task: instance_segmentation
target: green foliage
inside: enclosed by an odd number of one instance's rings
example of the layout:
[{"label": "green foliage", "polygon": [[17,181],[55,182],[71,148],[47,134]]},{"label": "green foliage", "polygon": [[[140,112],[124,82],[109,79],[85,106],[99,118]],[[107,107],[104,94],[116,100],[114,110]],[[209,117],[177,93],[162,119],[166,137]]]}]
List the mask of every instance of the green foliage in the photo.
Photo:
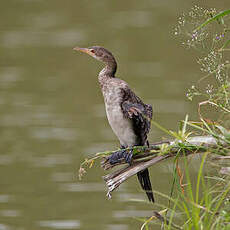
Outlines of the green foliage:
[{"label": "green foliage", "polygon": [[[230,110],[230,92],[229,69],[230,65],[228,61],[230,48],[229,30],[229,21],[230,9],[217,14],[215,9],[206,9],[196,6],[186,15],[181,16],[175,32],[176,35],[181,35],[186,42],[182,43],[189,48],[193,48],[198,51],[200,56],[196,62],[201,66],[201,72],[207,74],[199,80],[197,84],[192,86],[189,90],[187,94],[188,99],[192,100],[194,96],[200,96],[201,100],[198,106],[198,111],[200,116],[201,122],[197,123],[188,122],[186,118],[185,123],[201,132],[215,137],[218,141],[226,143],[227,148],[220,148],[210,149],[203,155],[196,181],[195,189],[192,185],[189,173],[187,158],[184,158],[184,165],[187,185],[185,190],[179,182],[178,175],[175,169],[174,178],[178,188],[177,195],[177,204],[174,210],[180,210],[185,216],[182,229],[230,229],[230,214],[229,210],[230,206],[230,199],[229,195],[230,187],[229,176],[223,177],[216,176],[217,182],[212,181],[213,178],[205,178],[204,173],[204,164],[209,153],[213,152],[220,155],[224,152],[229,154],[230,137],[230,132],[223,126],[214,122],[210,122],[203,118],[200,107],[203,105],[209,105],[214,106],[220,109],[219,117],[223,118],[223,114],[227,114],[229,120]],[[166,225],[165,229],[173,229]],[[222,124],[227,124],[225,119]]]},{"label": "green foliage", "polygon": [[[162,209],[147,219],[137,219],[143,223],[141,230],[146,229],[152,229],[152,224],[161,224],[163,230],[179,229],[194,230],[230,230],[230,175],[229,171],[224,175],[219,173],[222,166],[230,169],[230,163],[229,158],[223,162],[223,166],[220,162],[208,162],[209,155],[219,155],[219,158],[227,159],[230,155],[230,87],[229,72],[230,64],[229,60],[230,48],[230,9],[219,13],[214,9],[205,9],[201,7],[194,6],[190,12],[181,16],[175,30],[175,35],[181,39],[181,44],[187,48],[192,48],[198,51],[197,63],[200,65],[200,69],[202,73],[200,80],[189,89],[187,95],[188,99],[192,101],[194,97],[199,97],[198,108],[198,113],[201,121],[196,122],[192,122],[188,120],[188,115],[181,123],[178,131],[171,131],[164,128],[154,121],[151,123],[175,139],[174,146],[162,145],[161,149],[157,149],[157,153],[162,154],[168,154],[176,149],[176,155],[174,163],[173,183],[170,196],[154,191],[157,194],[167,201],[169,205],[156,204]],[[187,155],[188,151],[195,153],[200,151],[204,152],[199,168],[195,182],[193,181],[189,171],[189,163]],[[211,136],[215,138],[216,142],[215,146],[211,147],[193,145],[187,141],[193,133]],[[80,176],[85,173],[85,167],[92,167],[95,160],[111,155],[115,150],[99,153],[83,162],[79,171]],[[205,118],[201,110],[202,106],[209,106],[218,108],[218,115],[215,121]],[[216,169],[215,176],[208,176],[205,167],[212,165],[212,169]],[[145,152],[145,147],[134,147],[134,155]],[[179,156],[183,156],[183,171],[179,166]],[[154,148],[151,153],[156,153]]]},{"label": "green foliage", "polygon": [[[176,182],[177,187],[177,191],[176,195],[177,197],[173,202],[177,204],[173,208],[174,212],[180,213],[178,220],[173,219],[174,221],[183,222],[179,225],[184,229],[227,229],[229,223],[222,214],[225,214],[229,201],[228,194],[230,190],[230,184],[228,178],[215,178],[218,182],[212,183],[212,178],[205,178],[204,173],[204,165],[206,158],[209,153],[207,152],[202,158],[195,185],[192,184],[191,179],[188,168],[188,162],[186,156],[184,159],[184,164],[186,180],[186,186],[181,186],[180,179],[177,174],[175,168],[174,178]],[[174,229],[169,226],[165,226],[165,229]],[[169,217],[171,217],[171,212],[169,212]]]},{"label": "green foliage", "polygon": [[[221,155],[224,155],[223,151],[229,154],[229,145],[224,149],[220,146],[221,149],[217,148],[208,148],[206,152],[202,156],[202,158],[197,175],[196,180],[193,181],[189,171],[189,160],[186,153],[189,147],[186,143],[186,139],[182,143],[174,162],[173,184],[170,196],[154,191],[155,194],[157,194],[168,201],[168,206],[157,204],[163,209],[158,213],[162,213],[162,217],[164,220],[162,229],[168,230],[175,229],[197,230],[204,229],[226,230],[230,229],[230,174],[223,176],[215,172],[213,176],[206,176],[211,169],[205,169],[205,165],[209,167],[208,158],[213,153]],[[148,219],[143,221],[144,222],[141,229],[152,229],[151,224],[158,222],[154,216],[153,216]],[[181,129],[178,133],[187,133],[186,127],[190,127],[191,124],[193,128],[199,127],[189,122],[187,117],[186,121]],[[221,134],[225,134],[221,140],[226,141],[229,134],[227,130],[222,127],[218,127]],[[180,168],[178,163],[179,155],[184,155],[182,163],[183,163],[183,171]],[[207,130],[208,134],[214,134],[210,127],[206,127],[204,128],[200,127],[203,130]],[[221,165],[220,163],[213,165],[216,170],[220,171]],[[224,164],[225,168],[230,166],[230,162],[226,161]],[[178,140],[181,141],[180,135]],[[215,135],[219,135],[216,132]],[[183,181],[186,181],[184,185]]]},{"label": "green foliage", "polygon": [[187,98],[192,101],[194,97],[199,96],[200,102],[200,106],[203,105],[215,107],[224,113],[219,114],[219,120],[230,127],[230,87],[229,72],[230,64],[229,60],[230,56],[230,19],[230,10],[226,10],[218,13],[215,9],[206,9],[195,5],[188,14],[183,14],[179,19],[178,24],[175,28],[175,34],[181,41],[182,45],[188,48],[192,48],[196,50],[198,55],[197,62],[200,66],[200,70],[204,74],[197,83],[191,86],[187,93]]},{"label": "green foliage", "polygon": [[[167,213],[164,217],[164,222],[162,229],[169,230],[174,229],[199,230],[201,229],[230,230],[230,174],[224,176],[215,171],[214,176],[205,176],[205,174],[211,170],[205,170],[205,165],[214,165],[213,168],[219,171],[222,166],[220,162],[216,164],[212,161],[208,163],[208,156],[212,154],[223,155],[229,156],[230,150],[230,91],[229,70],[230,64],[229,60],[230,42],[230,30],[229,23],[230,9],[219,13],[214,9],[205,9],[201,7],[194,6],[188,14],[182,14],[175,29],[175,35],[181,40],[181,44],[187,48],[192,48],[196,50],[198,54],[197,62],[203,75],[198,82],[191,87],[186,95],[188,99],[192,101],[194,97],[198,97],[200,102],[198,102],[198,113],[200,117],[200,122],[194,122],[188,121],[188,115],[177,132],[169,131],[159,125],[153,124],[175,138],[181,146],[178,152],[177,156],[184,154],[183,169],[182,173],[178,163],[178,157],[175,158],[174,171],[173,177],[174,179],[170,197],[160,193],[156,193],[165,198],[169,203],[168,207],[162,206],[163,209],[167,208]],[[199,168],[195,183],[192,179],[189,172],[189,163],[186,155],[186,151],[189,147],[186,143],[188,137],[193,133],[200,133],[214,137],[220,145],[214,148],[209,147],[203,155]],[[218,108],[219,113],[215,122],[204,118],[200,108],[203,106],[209,106]],[[223,166],[229,169],[230,161],[225,161]],[[148,221],[142,225],[151,228]],[[186,184],[182,184],[184,179]]]},{"label": "green foliage", "polygon": [[214,21],[219,21],[219,20],[223,23],[224,23],[223,18],[223,17],[228,15],[230,14],[230,10],[226,10],[224,11],[219,13],[214,16],[213,17],[211,13],[210,16],[211,18],[206,21],[200,25],[199,24],[198,28],[197,28],[193,31],[197,31],[206,26],[210,23]]}]

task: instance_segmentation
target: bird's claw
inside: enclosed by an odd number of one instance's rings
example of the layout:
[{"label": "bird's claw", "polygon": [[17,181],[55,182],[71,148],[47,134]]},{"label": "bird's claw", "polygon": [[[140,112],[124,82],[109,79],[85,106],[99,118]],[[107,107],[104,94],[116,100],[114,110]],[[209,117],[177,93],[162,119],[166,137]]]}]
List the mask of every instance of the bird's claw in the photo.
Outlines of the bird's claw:
[{"label": "bird's claw", "polygon": [[122,150],[121,148],[121,150],[114,152],[111,156],[110,155],[108,159],[110,164],[112,165],[118,163],[119,163],[123,160],[121,159],[124,159],[127,154],[126,155],[126,150]]},{"label": "bird's claw", "polygon": [[128,163],[130,166],[132,162],[133,152],[131,149],[128,153],[127,152],[125,156],[124,156],[126,163]]},{"label": "bird's claw", "polygon": [[128,163],[130,166],[132,162],[133,152],[134,151],[130,150],[127,153],[127,150],[121,149],[121,150],[114,152],[111,156],[110,155],[108,159],[110,164],[112,165],[118,163],[119,163],[124,159],[126,163]]}]

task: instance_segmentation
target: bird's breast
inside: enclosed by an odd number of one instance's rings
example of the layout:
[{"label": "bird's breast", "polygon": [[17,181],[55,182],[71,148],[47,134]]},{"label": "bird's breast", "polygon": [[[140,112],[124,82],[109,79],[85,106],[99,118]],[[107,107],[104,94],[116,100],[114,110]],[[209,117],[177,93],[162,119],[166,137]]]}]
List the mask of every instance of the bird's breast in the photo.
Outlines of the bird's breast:
[{"label": "bird's breast", "polygon": [[126,147],[135,145],[136,144],[136,140],[137,138],[134,132],[131,120],[125,117],[121,108],[121,99],[120,90],[118,89],[113,89],[105,93],[103,93],[104,95],[105,104],[106,108],[106,112],[109,123],[112,129],[118,138],[120,142],[121,145]]}]

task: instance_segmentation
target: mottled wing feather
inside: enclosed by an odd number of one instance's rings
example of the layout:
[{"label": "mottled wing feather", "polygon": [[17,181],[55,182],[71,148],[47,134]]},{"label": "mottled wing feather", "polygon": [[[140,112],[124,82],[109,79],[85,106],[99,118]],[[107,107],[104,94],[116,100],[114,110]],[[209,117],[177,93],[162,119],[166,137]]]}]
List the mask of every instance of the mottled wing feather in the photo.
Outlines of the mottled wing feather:
[{"label": "mottled wing feather", "polygon": [[147,104],[144,104],[139,97],[138,97],[128,88],[127,88],[123,90],[123,102],[121,103],[121,107],[125,117],[129,118],[132,121],[134,130],[138,138],[138,145],[145,145],[147,140],[147,134],[149,133],[151,124],[152,114],[152,106]]}]

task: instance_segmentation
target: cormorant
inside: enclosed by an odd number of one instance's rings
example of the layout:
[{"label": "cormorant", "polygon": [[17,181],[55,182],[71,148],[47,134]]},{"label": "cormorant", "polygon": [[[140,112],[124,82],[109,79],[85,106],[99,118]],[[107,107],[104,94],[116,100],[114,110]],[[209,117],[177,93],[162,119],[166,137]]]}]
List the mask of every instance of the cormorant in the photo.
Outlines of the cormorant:
[{"label": "cormorant", "polygon": [[[128,147],[148,145],[147,135],[150,130],[152,115],[152,105],[144,104],[142,101],[130,88],[126,82],[120,79],[115,77],[117,66],[116,60],[115,59],[111,52],[104,48],[99,46],[94,46],[87,48],[82,48],[76,47],[73,49],[87,54],[104,63],[106,65],[99,74],[98,78],[104,98],[107,117],[110,125],[113,131],[120,141],[121,151],[112,155],[109,159],[110,164],[114,164],[124,159],[130,164],[132,163],[132,151],[128,152],[121,149],[123,149]],[[154,202],[154,199],[148,169],[146,169],[137,173],[138,179],[142,188],[146,193],[149,201]]]}]

